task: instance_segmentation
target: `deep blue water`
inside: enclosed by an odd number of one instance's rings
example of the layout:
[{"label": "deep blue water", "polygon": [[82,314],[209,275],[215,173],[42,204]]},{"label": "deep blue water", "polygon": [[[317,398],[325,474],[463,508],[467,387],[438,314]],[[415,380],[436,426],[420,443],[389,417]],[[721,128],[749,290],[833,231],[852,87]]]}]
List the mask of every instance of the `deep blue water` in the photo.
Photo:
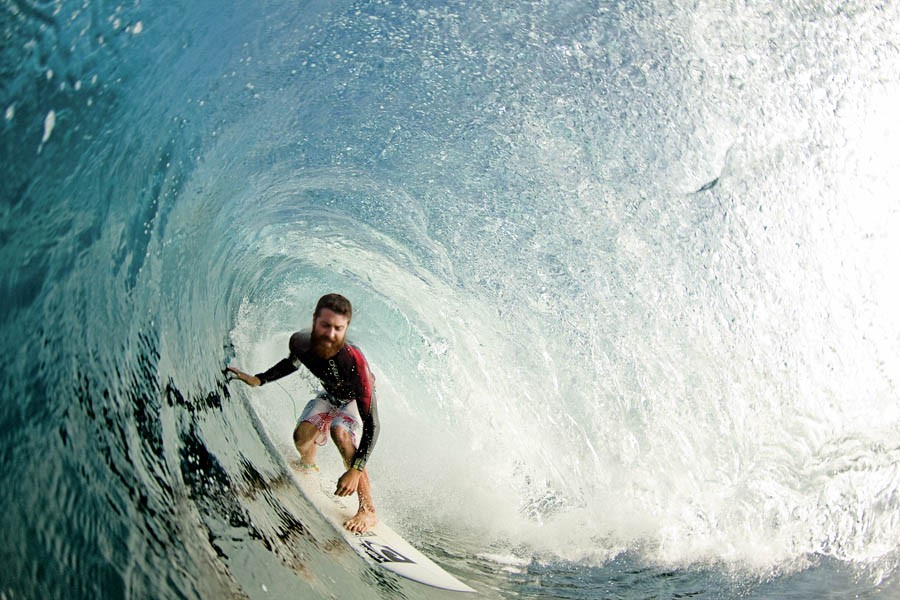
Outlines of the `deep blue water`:
[{"label": "deep blue water", "polygon": [[0,297],[4,367],[0,373],[1,598],[432,598],[438,594],[369,570],[354,556],[334,550],[334,535],[290,485],[254,425],[254,413],[282,440],[314,387],[308,377],[293,376],[257,391],[225,382],[220,370],[232,363],[256,373],[283,356],[290,332],[307,325],[315,299],[338,290],[354,301],[353,339],[365,350],[378,379],[383,434],[370,464],[381,517],[487,598],[890,598],[900,596],[900,337],[898,257],[900,221],[900,5],[867,3],[435,2],[91,2],[0,0]]}]

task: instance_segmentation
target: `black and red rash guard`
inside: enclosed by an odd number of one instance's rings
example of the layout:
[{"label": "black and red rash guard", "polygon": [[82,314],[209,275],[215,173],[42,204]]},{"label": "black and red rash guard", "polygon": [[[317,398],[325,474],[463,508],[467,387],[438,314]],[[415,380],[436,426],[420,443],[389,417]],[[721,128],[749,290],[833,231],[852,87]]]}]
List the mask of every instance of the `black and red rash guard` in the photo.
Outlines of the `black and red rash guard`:
[{"label": "black and red rash guard", "polygon": [[289,355],[264,372],[256,375],[262,384],[279,379],[299,369],[301,364],[320,380],[331,401],[340,404],[356,401],[363,428],[362,436],[351,466],[359,470],[363,469],[376,443],[379,431],[374,378],[361,351],[349,342],[345,342],[343,346],[336,355],[329,359],[323,359],[312,351],[310,329],[292,334],[289,344]]}]

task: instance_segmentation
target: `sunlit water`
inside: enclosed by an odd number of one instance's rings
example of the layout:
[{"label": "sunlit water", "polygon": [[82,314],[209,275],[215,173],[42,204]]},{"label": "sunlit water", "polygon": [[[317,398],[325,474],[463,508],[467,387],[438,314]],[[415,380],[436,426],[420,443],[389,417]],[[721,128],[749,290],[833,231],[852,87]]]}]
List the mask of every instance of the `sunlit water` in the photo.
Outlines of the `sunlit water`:
[{"label": "sunlit water", "polygon": [[900,315],[900,236],[900,47],[900,7],[892,3],[789,4],[517,2],[513,3],[287,2],[94,3],[3,1],[0,182],[3,354],[0,444],[3,536],[0,597],[248,597],[431,598],[438,593],[373,572],[346,550],[286,479],[257,423],[283,442],[315,385],[302,373],[256,391],[222,379],[225,364],[261,371],[285,355],[289,333],[308,324],[316,298],[340,290],[355,302],[351,336],[365,351],[377,376],[383,433],[369,465],[381,518],[486,597],[890,598],[900,594]]}]

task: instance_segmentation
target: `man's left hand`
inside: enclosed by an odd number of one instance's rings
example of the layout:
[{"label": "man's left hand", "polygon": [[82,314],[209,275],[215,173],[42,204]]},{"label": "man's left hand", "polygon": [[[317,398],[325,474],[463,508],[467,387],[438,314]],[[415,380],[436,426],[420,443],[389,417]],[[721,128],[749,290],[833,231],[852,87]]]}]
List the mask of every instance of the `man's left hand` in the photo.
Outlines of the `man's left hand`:
[{"label": "man's left hand", "polygon": [[356,492],[362,472],[354,468],[350,468],[338,480],[335,494],[339,496],[349,496]]}]

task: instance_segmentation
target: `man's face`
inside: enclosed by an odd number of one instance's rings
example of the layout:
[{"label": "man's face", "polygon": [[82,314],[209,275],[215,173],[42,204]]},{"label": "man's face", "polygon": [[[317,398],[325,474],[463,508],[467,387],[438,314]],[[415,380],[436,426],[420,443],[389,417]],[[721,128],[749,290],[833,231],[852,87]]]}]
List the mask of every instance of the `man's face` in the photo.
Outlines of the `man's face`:
[{"label": "man's face", "polygon": [[324,307],[316,318],[314,317],[311,337],[312,349],[319,356],[326,359],[334,356],[343,347],[347,328],[349,324],[348,317],[338,314]]}]

